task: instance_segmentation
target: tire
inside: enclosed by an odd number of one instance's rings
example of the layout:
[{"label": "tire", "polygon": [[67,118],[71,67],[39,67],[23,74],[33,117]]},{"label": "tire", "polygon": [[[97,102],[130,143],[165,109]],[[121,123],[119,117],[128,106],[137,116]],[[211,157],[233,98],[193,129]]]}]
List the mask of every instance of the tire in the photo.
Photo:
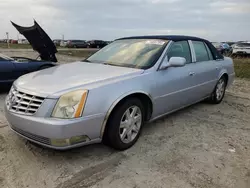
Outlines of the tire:
[{"label": "tire", "polygon": [[209,101],[213,104],[218,104],[222,102],[220,101],[222,101],[224,97],[227,84],[227,80],[225,76],[222,76],[217,83],[213,92],[211,95],[211,98],[210,96]]},{"label": "tire", "polygon": [[[145,113],[144,108],[140,100],[136,98],[129,98],[117,107],[115,109],[108,121],[107,125],[107,129],[105,132],[105,143],[112,147],[113,148],[119,150],[125,150],[129,148],[135,144],[139,137],[143,126],[144,125],[144,121]],[[133,111],[134,113],[135,111],[134,116],[133,115]],[[131,119],[128,118],[129,115]]]}]

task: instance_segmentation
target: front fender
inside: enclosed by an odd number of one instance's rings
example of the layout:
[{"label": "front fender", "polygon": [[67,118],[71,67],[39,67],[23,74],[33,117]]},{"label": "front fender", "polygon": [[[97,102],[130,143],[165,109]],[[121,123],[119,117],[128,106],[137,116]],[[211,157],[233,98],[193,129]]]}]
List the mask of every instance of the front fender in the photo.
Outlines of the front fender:
[{"label": "front fender", "polygon": [[129,95],[136,94],[142,94],[146,95],[151,99],[149,100],[153,101],[152,96],[150,94],[140,90],[136,90],[138,91],[130,91],[122,95],[115,100],[112,104],[108,110],[106,114],[102,125],[100,134],[100,138],[103,138],[104,132],[106,127],[107,121],[108,120],[111,113],[117,104],[125,98],[129,96]]},{"label": "front fender", "polygon": [[226,69],[224,67],[220,72],[217,79],[218,80],[223,76],[221,75],[227,74],[228,76],[228,73]]}]

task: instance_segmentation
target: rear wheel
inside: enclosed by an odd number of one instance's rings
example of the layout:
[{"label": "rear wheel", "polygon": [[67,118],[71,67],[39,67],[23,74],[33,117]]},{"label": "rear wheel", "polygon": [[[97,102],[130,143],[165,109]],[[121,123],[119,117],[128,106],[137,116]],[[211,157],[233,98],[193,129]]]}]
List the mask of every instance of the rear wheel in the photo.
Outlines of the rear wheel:
[{"label": "rear wheel", "polygon": [[129,148],[135,144],[135,143],[138,139],[141,132],[142,127],[144,123],[144,109],[142,104],[140,100],[136,98],[130,98],[116,108],[114,112],[111,116],[109,120],[107,125],[106,138],[108,141],[107,143],[112,147],[119,150],[124,150]]},{"label": "rear wheel", "polygon": [[223,100],[225,93],[227,82],[226,77],[224,76],[222,77],[221,77],[217,83],[215,88],[210,98],[210,102],[216,104],[218,104]]}]

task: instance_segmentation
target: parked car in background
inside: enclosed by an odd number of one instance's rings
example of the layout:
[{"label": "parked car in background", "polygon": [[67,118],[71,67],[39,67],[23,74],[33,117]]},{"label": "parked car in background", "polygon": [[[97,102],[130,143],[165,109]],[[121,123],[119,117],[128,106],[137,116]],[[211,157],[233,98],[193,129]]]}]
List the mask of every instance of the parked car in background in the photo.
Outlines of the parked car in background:
[{"label": "parked car in background", "polygon": [[8,39],[3,39],[3,43],[7,43],[8,41]]},{"label": "parked car in background", "polygon": [[66,40],[61,40],[60,43],[61,48],[62,47],[66,47],[68,41]]},{"label": "parked car in background", "polygon": [[87,48],[88,45],[86,41],[84,40],[71,40],[67,41],[66,47],[71,48]]},{"label": "parked car in background", "polygon": [[57,39],[53,40],[53,42],[55,45],[56,46],[60,46],[61,40],[60,39]]},{"label": "parked car in background", "polygon": [[92,40],[87,42],[88,44],[88,48],[101,48],[105,47],[108,43],[104,41],[100,40]]},{"label": "parked car in background", "polygon": [[18,44],[18,40],[14,40],[14,39],[9,42],[12,44]]},{"label": "parked car in background", "polygon": [[1,38],[0,43],[7,43],[7,39],[2,39]]},{"label": "parked car in background", "polygon": [[250,42],[242,42],[235,44],[235,46],[233,48],[233,52],[234,56],[236,54],[249,55],[250,53]]},{"label": "parked car in background", "polygon": [[18,44],[29,44],[29,41],[26,39],[19,39],[18,42]]},{"label": "parked car in background", "polygon": [[52,67],[56,65],[55,63],[37,60],[27,58],[23,57],[13,57],[13,58],[0,54],[0,85],[4,84],[8,84],[13,82],[14,81],[19,77],[25,74],[39,70]]},{"label": "parked car in background", "polygon": [[[6,99],[5,114],[11,129],[28,140],[44,146],[56,149],[67,149],[103,141],[118,150],[124,150],[132,146],[138,139],[145,122],[153,121],[165,115],[208,98],[212,103],[217,104],[221,102],[224,96],[226,88],[233,82],[235,74],[232,59],[228,57],[223,57],[213,46],[209,41],[200,38],[183,36],[142,36],[140,37],[131,37],[118,39],[83,61],[63,65],[25,75],[15,81]],[[19,99],[26,98],[25,104]]]},{"label": "parked car in background", "polygon": [[222,43],[214,42],[212,43],[214,46],[221,54],[226,55],[232,54],[233,49],[232,48],[231,46],[226,43]]}]

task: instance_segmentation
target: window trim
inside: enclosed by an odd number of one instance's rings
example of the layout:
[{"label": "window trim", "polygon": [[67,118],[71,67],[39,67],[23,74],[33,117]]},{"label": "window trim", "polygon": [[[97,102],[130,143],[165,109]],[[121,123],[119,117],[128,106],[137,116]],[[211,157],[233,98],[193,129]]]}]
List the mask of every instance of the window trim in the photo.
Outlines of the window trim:
[{"label": "window trim", "polygon": [[[214,60],[214,59],[213,55],[211,51],[205,42],[203,42],[206,48],[208,55],[210,61]],[[209,50],[212,58],[212,60],[210,57],[209,52]]]},{"label": "window trim", "polygon": [[167,51],[165,53],[163,60],[164,61],[167,56],[167,55],[169,51],[173,45],[174,43],[179,42],[187,42],[189,50],[191,61],[192,62],[187,62],[186,64],[194,63],[193,62],[192,52],[189,42],[189,40],[180,40],[178,41],[171,41],[170,45],[168,47]]},{"label": "window trim", "polygon": [[[193,50],[195,59],[195,63],[203,62],[210,61],[211,61],[207,50],[206,43],[204,41],[192,40],[191,41]],[[204,61],[197,61],[196,54],[194,47],[193,41],[194,42],[200,42],[204,44],[207,54],[208,58],[208,60]]]},{"label": "window trim", "polygon": [[191,49],[192,59],[192,63],[195,63],[196,61],[196,54],[195,53],[193,44],[191,40],[188,40],[189,45]]}]

